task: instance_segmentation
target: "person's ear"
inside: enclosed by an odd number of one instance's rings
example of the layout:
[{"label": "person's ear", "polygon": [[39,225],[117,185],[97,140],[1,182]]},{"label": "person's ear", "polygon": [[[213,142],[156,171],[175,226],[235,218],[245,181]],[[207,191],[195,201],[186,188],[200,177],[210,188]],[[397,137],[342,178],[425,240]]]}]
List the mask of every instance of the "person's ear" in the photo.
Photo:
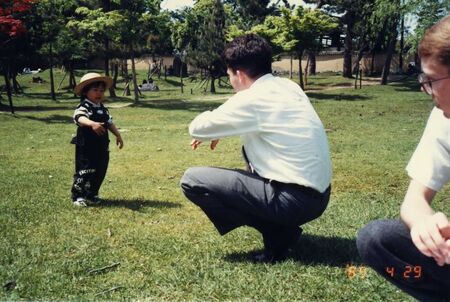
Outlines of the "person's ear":
[{"label": "person's ear", "polygon": [[246,75],[245,72],[240,71],[242,70],[236,70],[236,73],[238,78],[241,83],[244,83],[246,79]]}]

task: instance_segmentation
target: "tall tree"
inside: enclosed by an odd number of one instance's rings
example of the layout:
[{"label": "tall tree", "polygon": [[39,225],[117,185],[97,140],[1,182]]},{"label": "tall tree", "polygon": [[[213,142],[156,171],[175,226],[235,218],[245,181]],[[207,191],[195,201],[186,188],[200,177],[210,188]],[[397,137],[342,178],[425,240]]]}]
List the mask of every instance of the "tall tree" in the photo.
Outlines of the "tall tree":
[{"label": "tall tree", "polygon": [[406,43],[406,47],[409,48],[409,54],[416,54],[419,43],[423,36],[426,29],[435,24],[438,20],[447,15],[450,14],[450,0],[410,0],[411,14],[416,16],[417,20],[415,29],[413,33],[407,38]]},{"label": "tall tree", "polygon": [[225,72],[223,63],[221,59],[221,55],[224,49],[225,39],[225,10],[220,0],[198,0],[192,9],[186,11],[186,18],[182,21],[174,25],[174,32],[173,37],[175,45],[180,52],[187,51],[187,59],[190,64],[199,68],[206,70],[210,79],[210,91],[215,94],[215,80]]},{"label": "tall tree", "polygon": [[11,83],[10,80],[12,74],[17,74],[15,61],[18,56],[19,49],[23,49],[25,44],[22,38],[26,32],[26,28],[24,24],[24,20],[31,9],[33,1],[29,0],[5,0],[0,2],[0,56],[1,64],[0,71],[4,77],[11,113],[14,113],[14,109],[12,101]]},{"label": "tall tree", "polygon": [[233,18],[233,23],[244,30],[250,30],[254,26],[263,23],[266,17],[273,14],[277,9],[276,4],[270,4],[271,0],[223,0],[224,4],[229,6],[233,13],[229,16]]},{"label": "tall tree", "polygon": [[281,9],[282,16],[269,16],[262,25],[255,26],[252,30],[270,39],[271,42],[289,53],[295,53],[299,60],[299,84],[304,89],[303,73],[301,61],[305,51],[318,49],[321,44],[321,40],[316,38],[334,29],[337,25],[334,18],[317,9],[310,9],[299,6],[298,8],[292,10],[285,8]]},{"label": "tall tree", "polygon": [[60,62],[59,51],[67,47],[62,44],[57,45],[57,41],[60,41],[60,35],[70,35],[70,33],[65,30],[66,23],[71,15],[73,14],[77,5],[76,1],[72,0],[41,0],[36,2],[33,12],[33,19],[30,25],[33,31],[33,39],[37,40],[41,43],[39,51],[44,57],[49,67],[50,73],[50,91],[52,100],[56,100],[55,86],[53,72],[54,65]]},{"label": "tall tree", "polygon": [[[89,60],[95,58],[102,58],[105,62],[104,66],[105,70],[109,75],[109,61],[111,54],[111,44],[116,43],[119,39],[119,34],[121,30],[121,24],[125,23],[124,16],[116,10],[113,10],[105,13],[102,8],[82,7],[77,8],[72,18],[66,23],[66,27],[71,33],[77,37],[85,57]],[[110,90],[110,95],[114,97],[115,93]]]},{"label": "tall tree", "polygon": [[352,77],[352,65],[353,41],[355,37],[355,27],[359,20],[362,20],[366,10],[368,8],[366,0],[307,0],[304,2],[317,4],[318,8],[323,9],[332,14],[339,16],[344,28],[345,37],[344,42],[344,53],[343,72],[343,76],[350,78]]}]

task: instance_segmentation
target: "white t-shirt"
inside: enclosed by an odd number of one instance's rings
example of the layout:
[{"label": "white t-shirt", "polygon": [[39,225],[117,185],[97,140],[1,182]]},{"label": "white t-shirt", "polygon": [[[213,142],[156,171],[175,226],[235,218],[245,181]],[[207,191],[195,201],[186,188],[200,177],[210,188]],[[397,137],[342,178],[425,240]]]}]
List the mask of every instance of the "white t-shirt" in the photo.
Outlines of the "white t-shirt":
[{"label": "white t-shirt", "polygon": [[241,136],[248,159],[257,173],[264,178],[286,183],[294,183],[313,188],[323,193],[330,184],[332,174],[328,143],[323,126],[308,98],[297,84],[287,79],[276,77],[270,74],[266,74],[255,81],[249,88],[237,93],[216,109],[212,111],[207,111],[197,116],[189,126],[189,131],[192,137],[201,140],[210,140],[237,135]]},{"label": "white t-shirt", "polygon": [[429,188],[435,191],[439,191],[450,179],[450,120],[445,117],[442,110],[435,107],[431,113],[421,139],[406,168],[409,176],[416,181]]}]

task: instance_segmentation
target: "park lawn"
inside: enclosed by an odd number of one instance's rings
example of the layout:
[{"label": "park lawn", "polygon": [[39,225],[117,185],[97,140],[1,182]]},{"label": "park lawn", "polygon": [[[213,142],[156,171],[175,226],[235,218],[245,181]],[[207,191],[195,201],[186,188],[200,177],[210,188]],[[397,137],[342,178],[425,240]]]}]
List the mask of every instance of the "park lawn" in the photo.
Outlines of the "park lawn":
[{"label": "park lawn", "polygon": [[[184,197],[179,188],[179,180],[188,166],[207,165],[242,168],[239,138],[222,139],[215,151],[209,151],[206,144],[195,152],[190,150],[187,125],[198,113],[218,106],[232,93],[231,89],[219,88],[216,96],[199,90],[199,83],[185,79],[185,93],[181,94],[177,78],[156,80],[161,92],[146,92],[139,104],[121,95],[107,103],[117,125],[121,129],[125,146],[119,151],[111,134],[111,157],[109,169],[101,191],[105,203],[100,207],[74,208],[70,201],[70,189],[73,172],[74,147],[68,143],[75,129],[71,116],[78,100],[64,88],[57,93],[58,101],[50,101],[48,84],[30,84],[31,75],[18,78],[26,94],[15,96],[16,115],[11,115],[3,97],[0,115],[0,286],[0,300],[149,300],[254,301],[403,301],[411,299],[362,264],[354,244],[358,229],[373,219],[398,217],[399,207],[408,182],[404,168],[421,135],[432,105],[428,96],[419,92],[419,87],[414,81],[406,80],[386,86],[369,86],[359,90],[347,89],[321,90],[342,83],[342,78],[334,75],[310,77],[311,89],[308,93],[327,130],[333,163],[332,195],[329,207],[321,218],[305,226],[302,239],[287,261],[274,265],[254,264],[249,261],[250,252],[263,249],[261,239],[257,232],[249,228],[240,228],[223,237],[219,236],[204,214]],[[448,187],[436,197],[435,208],[449,213]],[[62,73],[56,72],[57,79],[62,79]],[[48,79],[45,71],[41,76]]]}]

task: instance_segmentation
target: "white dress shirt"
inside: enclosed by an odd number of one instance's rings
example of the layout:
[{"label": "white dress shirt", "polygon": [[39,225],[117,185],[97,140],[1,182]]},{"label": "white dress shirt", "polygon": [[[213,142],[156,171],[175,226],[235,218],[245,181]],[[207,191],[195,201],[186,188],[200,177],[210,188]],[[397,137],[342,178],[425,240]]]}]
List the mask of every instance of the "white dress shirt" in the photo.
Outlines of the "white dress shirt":
[{"label": "white dress shirt", "polygon": [[431,113],[421,139],[406,168],[409,176],[423,185],[435,191],[439,191],[450,179],[450,119],[445,117],[442,110],[435,107]]},{"label": "white dress shirt", "polygon": [[264,178],[286,183],[294,183],[313,188],[320,192],[324,192],[331,183],[331,164],[328,144],[324,128],[319,118],[306,95],[297,84],[287,79],[275,77],[271,74],[267,74],[257,79],[248,89],[238,92],[215,110],[203,112],[192,121],[189,127],[190,134],[193,138],[201,140],[211,140],[231,136],[240,135],[249,161],[257,173]]}]

